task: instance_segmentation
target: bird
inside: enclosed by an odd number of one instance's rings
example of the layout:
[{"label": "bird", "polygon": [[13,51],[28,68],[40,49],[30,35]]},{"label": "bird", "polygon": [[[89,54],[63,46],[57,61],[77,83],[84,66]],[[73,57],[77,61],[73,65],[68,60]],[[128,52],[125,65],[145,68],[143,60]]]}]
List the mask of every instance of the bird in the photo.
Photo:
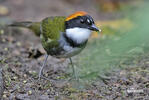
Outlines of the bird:
[{"label": "bird", "polygon": [[22,27],[27,28],[31,30],[36,34],[34,35],[40,36],[42,46],[46,52],[44,61],[41,67],[38,75],[39,79],[40,79],[43,74],[43,70],[47,62],[48,57],[49,55],[59,59],[60,58],[67,58],[69,59],[72,66],[72,69],[74,77],[77,79],[77,77],[73,63],[71,58],[76,55],[80,53],[85,47],[87,43],[92,31],[95,31],[100,32],[101,30],[96,26],[94,21],[93,19],[87,12],[83,11],[78,11],[68,16],[52,16],[44,18],[42,21],[38,22],[25,21],[21,22],[14,22],[10,24],[9,25],[9,26],[13,27]]}]

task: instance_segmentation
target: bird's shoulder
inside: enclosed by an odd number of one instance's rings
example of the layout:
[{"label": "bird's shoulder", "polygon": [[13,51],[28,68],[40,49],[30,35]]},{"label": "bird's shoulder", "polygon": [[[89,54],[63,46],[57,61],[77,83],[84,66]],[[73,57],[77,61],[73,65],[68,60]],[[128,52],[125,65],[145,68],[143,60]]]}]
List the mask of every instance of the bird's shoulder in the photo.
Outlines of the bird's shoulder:
[{"label": "bird's shoulder", "polygon": [[44,37],[45,38],[49,39],[56,40],[60,38],[60,33],[65,31],[65,21],[66,17],[62,16],[55,16],[51,17],[48,17],[42,20],[41,25],[41,30],[42,34]]}]

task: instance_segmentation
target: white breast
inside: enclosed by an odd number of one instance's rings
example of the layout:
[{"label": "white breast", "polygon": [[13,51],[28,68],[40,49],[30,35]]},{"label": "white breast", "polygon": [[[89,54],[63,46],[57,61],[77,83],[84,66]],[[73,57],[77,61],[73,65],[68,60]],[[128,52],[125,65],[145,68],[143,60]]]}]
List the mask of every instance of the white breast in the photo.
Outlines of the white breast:
[{"label": "white breast", "polygon": [[67,37],[72,39],[74,41],[79,44],[84,42],[90,37],[91,31],[89,29],[83,28],[79,28],[78,27],[74,28],[66,29],[66,33]]}]

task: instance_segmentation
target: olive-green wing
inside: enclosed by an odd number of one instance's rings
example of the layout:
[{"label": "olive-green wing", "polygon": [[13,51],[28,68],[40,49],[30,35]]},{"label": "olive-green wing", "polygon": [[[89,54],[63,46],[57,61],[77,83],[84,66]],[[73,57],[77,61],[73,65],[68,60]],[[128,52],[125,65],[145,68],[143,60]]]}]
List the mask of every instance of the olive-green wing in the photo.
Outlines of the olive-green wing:
[{"label": "olive-green wing", "polygon": [[41,26],[42,28],[42,33],[45,38],[55,39],[53,40],[58,39],[59,39],[60,35],[60,32],[64,32],[65,28],[65,17],[59,16],[54,16],[56,17],[51,17],[45,18],[42,22]]},{"label": "olive-green wing", "polygon": [[60,35],[60,33],[65,31],[65,17],[60,16],[56,16],[54,17],[49,17],[44,19],[41,24],[41,33],[42,31],[41,36],[41,38],[42,44],[45,49],[48,53],[51,53],[51,49],[57,49],[59,45],[58,41],[60,38],[61,33]]}]

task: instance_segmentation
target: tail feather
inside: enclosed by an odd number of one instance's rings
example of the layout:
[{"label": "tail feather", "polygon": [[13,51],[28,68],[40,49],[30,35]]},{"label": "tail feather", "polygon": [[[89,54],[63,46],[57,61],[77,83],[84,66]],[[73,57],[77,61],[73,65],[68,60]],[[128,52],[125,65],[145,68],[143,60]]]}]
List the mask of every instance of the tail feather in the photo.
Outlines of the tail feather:
[{"label": "tail feather", "polygon": [[40,29],[40,22],[34,22],[27,21],[23,22],[14,22],[8,25],[8,26],[13,27],[20,27],[27,28],[31,30],[36,34],[34,35],[40,36],[40,32],[41,34]]},{"label": "tail feather", "polygon": [[31,26],[32,24],[32,22],[27,21],[25,22],[14,22],[8,25],[9,26],[24,27],[27,28]]}]

